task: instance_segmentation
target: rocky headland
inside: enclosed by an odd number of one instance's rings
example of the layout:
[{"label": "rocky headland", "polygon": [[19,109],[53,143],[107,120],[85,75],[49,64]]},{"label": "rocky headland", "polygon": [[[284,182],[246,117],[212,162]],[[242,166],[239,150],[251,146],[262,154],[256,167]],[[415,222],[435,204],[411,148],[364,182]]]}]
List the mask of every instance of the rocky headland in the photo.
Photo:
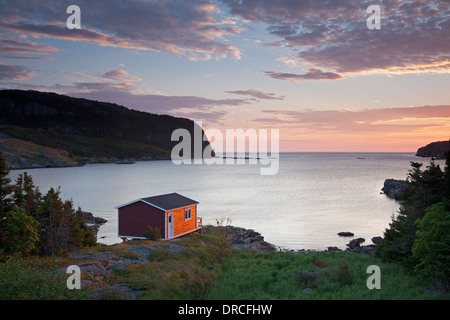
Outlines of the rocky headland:
[{"label": "rocky headland", "polygon": [[[92,163],[112,163],[127,164],[135,161],[156,160],[167,160],[171,158],[171,151],[178,142],[171,139],[172,132],[177,129],[185,129],[193,136],[195,130],[203,130],[191,119],[148,113],[130,109],[116,104],[72,97],[49,92],[17,90],[0,90],[0,151],[6,160],[9,169],[19,169],[79,166]],[[202,150],[211,144],[207,141],[202,141]]]},{"label": "rocky headland", "polygon": [[445,159],[445,154],[450,151],[450,140],[446,141],[443,141],[433,142],[423,147],[421,147],[417,150],[416,155],[416,156],[423,157],[432,157],[438,159]]}]

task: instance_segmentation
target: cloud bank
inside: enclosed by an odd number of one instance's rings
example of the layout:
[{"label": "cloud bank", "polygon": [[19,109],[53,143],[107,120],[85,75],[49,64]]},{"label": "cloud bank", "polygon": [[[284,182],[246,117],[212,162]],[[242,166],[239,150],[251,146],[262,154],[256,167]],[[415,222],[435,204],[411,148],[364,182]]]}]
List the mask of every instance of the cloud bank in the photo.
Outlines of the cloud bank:
[{"label": "cloud bank", "polygon": [[31,36],[36,38],[47,37],[76,41],[86,41],[102,46],[107,46],[141,50],[154,50],[177,55],[192,60],[205,60],[231,57],[238,60],[242,55],[239,49],[226,41],[226,37],[238,33],[242,30],[235,25],[235,21],[222,13],[218,5],[206,0],[174,1],[129,1],[125,2],[118,0],[99,1],[81,0],[76,2],[81,10],[81,30],[69,30],[64,23],[69,16],[65,11],[68,5],[67,1],[59,0],[40,1],[36,4],[25,1],[15,1],[13,6],[10,1],[2,0],[0,4],[2,8],[2,20],[0,24],[0,28],[21,35]]},{"label": "cloud bank", "polygon": [[[366,20],[371,16],[365,11],[374,1],[355,1],[351,0],[331,1],[326,0],[304,1],[282,0],[278,1],[260,0],[220,0],[230,8],[230,12],[248,22],[267,24],[266,32],[280,39],[271,43],[272,46],[285,46],[291,49],[291,56],[284,57],[284,61],[296,62],[308,67],[312,70],[322,70],[324,74],[331,73],[334,77],[323,77],[318,79],[339,79],[345,75],[375,73],[446,73],[450,71],[450,6],[448,1],[429,1],[417,0],[407,1],[385,0],[376,2],[381,8],[381,30],[371,30],[366,27]],[[315,76],[280,74],[275,72],[266,74],[274,78],[287,80],[300,79],[318,80]]]}]

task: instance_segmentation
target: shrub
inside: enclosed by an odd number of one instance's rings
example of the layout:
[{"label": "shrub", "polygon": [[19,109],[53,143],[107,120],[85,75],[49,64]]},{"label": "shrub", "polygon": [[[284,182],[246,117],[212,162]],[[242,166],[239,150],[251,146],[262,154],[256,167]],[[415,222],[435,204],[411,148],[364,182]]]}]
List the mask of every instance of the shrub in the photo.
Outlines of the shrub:
[{"label": "shrub", "polygon": [[161,238],[161,231],[159,227],[148,226],[148,228],[144,235],[146,238],[146,239],[154,241],[162,239]]},{"label": "shrub", "polygon": [[354,282],[354,275],[347,262],[344,262],[339,265],[337,269],[329,273],[329,278],[334,282],[336,282],[344,286],[345,285],[352,285]]},{"label": "shrub", "polygon": [[229,225],[231,222],[231,218],[222,218],[220,219],[216,219],[216,226],[213,230],[213,236],[211,240],[207,244],[207,250],[211,255],[215,257],[219,264],[221,264],[226,256],[228,255],[231,247],[231,243],[227,229],[225,225]]}]

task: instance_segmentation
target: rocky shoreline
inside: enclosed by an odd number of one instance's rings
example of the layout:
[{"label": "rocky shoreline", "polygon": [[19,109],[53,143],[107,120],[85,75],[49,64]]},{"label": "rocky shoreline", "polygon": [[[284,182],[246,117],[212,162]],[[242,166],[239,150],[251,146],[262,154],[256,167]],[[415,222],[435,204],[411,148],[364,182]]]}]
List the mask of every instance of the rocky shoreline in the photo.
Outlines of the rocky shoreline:
[{"label": "rocky shoreline", "polygon": [[[104,286],[105,281],[115,272],[125,271],[130,266],[144,264],[151,262],[149,258],[153,252],[160,251],[164,251],[172,255],[181,255],[183,250],[187,248],[187,245],[181,242],[182,238],[162,241],[151,241],[147,243],[127,241],[130,245],[126,249],[127,254],[117,254],[115,250],[100,252],[93,254],[86,253],[86,254],[74,252],[68,255],[79,268],[83,275],[82,286],[95,288],[95,293],[92,294],[91,298],[100,298],[105,294],[105,290],[113,291],[129,297],[129,299],[136,299],[139,292],[135,291],[123,284],[115,284],[112,286]],[[224,226],[226,236],[232,248],[239,249],[249,249],[264,252],[273,252],[277,251],[286,252],[292,252],[295,254],[306,254],[310,252],[316,252],[319,250],[290,250],[282,249],[270,243],[266,242],[261,234],[251,229],[246,229],[241,227],[229,226]],[[371,241],[375,244],[363,246],[361,244],[366,240],[361,238],[352,239],[347,245],[348,249],[344,250],[335,247],[329,247],[323,252],[331,252],[340,251],[357,253],[372,254],[374,253],[376,243],[382,238],[374,237]],[[94,223],[102,223],[102,221],[97,221],[90,213],[86,213],[86,218]],[[346,232],[346,236],[351,237],[354,233]],[[211,226],[205,226],[206,231]],[[65,273],[65,268],[60,270]],[[117,245],[111,245],[112,248]]]},{"label": "rocky shoreline", "polygon": [[[382,239],[379,235],[371,238],[372,244],[362,245],[366,240],[360,237],[351,240],[346,244],[347,248],[345,249],[341,249],[335,246],[330,246],[325,250],[299,249],[301,250],[284,249],[273,244],[266,242],[261,234],[251,229],[247,229],[240,227],[230,226],[226,226],[227,236],[230,241],[233,248],[240,249],[252,249],[264,252],[280,251],[298,253],[304,253],[321,251],[328,252],[346,251],[346,252],[370,254],[374,254],[376,246]],[[350,232],[339,232],[337,236],[346,237],[354,237],[354,233]]]}]

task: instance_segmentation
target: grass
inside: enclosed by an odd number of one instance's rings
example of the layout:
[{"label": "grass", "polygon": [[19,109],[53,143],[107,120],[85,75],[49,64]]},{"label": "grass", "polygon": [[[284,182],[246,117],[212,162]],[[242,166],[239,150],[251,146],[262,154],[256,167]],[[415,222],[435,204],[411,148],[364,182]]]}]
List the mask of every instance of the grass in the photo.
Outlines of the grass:
[{"label": "grass", "polygon": [[[224,263],[222,272],[214,289],[211,293],[211,298],[218,299],[243,299],[258,300],[262,299],[305,300],[315,299],[328,300],[381,300],[411,299],[415,300],[430,299],[439,299],[438,294],[432,293],[427,289],[430,285],[425,283],[419,278],[398,265],[384,263],[375,257],[366,255],[346,252],[315,252],[304,254],[296,254],[288,252],[258,253],[251,251],[234,252]],[[366,273],[369,265],[379,265],[381,273],[381,289],[368,289],[366,282],[371,273]],[[299,282],[296,278],[296,273],[301,270],[316,271],[318,280],[314,285]],[[307,287],[312,287],[309,293],[303,293]],[[317,270],[317,265],[321,265],[323,267]]]},{"label": "grass", "polygon": [[[136,253],[127,249],[131,246],[141,244],[153,247],[144,263],[128,265],[125,270],[115,269],[108,278],[102,281],[107,290],[102,299],[125,299],[130,297],[114,289],[114,285],[119,284],[124,285],[131,289],[137,299],[166,300],[172,299],[257,300],[275,299],[280,300],[414,300],[441,299],[437,292],[426,289],[432,285],[424,282],[419,277],[398,265],[385,263],[373,256],[346,252],[314,252],[298,254],[290,252],[277,252],[265,253],[252,250],[231,250],[217,254],[220,233],[214,228],[209,228],[204,233],[186,236],[175,242],[163,241],[135,240],[113,246],[99,245],[95,247],[81,249],[77,254],[85,258],[74,259],[69,256],[53,258],[32,257],[11,263],[0,263],[0,286],[8,285],[9,291],[2,290],[1,298],[8,299],[8,295],[21,290],[31,293],[11,297],[39,299],[71,299],[86,298],[90,292],[68,292],[64,288],[66,277],[53,277],[55,267],[63,268],[71,264],[83,263],[92,263],[92,256],[99,253],[111,253],[111,256],[135,260],[139,258]],[[380,266],[381,276],[381,289],[368,290],[366,283],[369,275],[366,268],[371,265]],[[296,276],[299,270],[316,271],[317,281],[300,282]],[[24,285],[28,283],[42,287],[42,281],[52,284],[45,286],[41,297],[35,288]],[[178,252],[166,251],[173,243],[184,247]],[[33,273],[39,275],[40,280],[30,282],[30,278]],[[309,294],[303,291],[310,287]]]}]

